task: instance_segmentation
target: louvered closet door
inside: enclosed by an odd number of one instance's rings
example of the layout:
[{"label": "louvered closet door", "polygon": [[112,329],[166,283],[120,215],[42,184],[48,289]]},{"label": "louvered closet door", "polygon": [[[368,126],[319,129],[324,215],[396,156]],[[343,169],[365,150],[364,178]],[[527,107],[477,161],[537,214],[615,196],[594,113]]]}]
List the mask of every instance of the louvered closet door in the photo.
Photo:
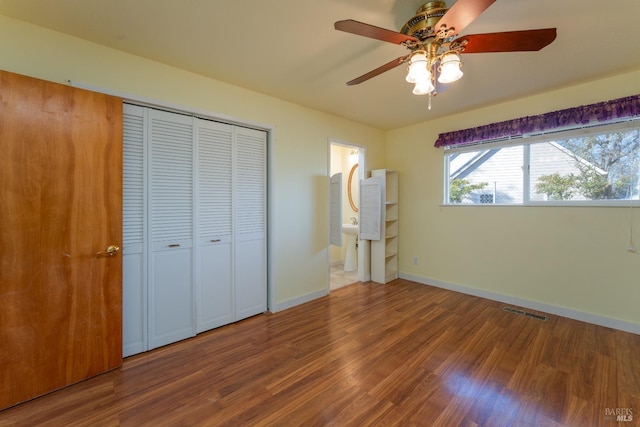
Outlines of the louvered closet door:
[{"label": "louvered closet door", "polygon": [[149,349],[155,348],[195,335],[194,320],[195,308],[194,304],[192,276],[193,220],[193,117],[149,109],[150,162],[150,233],[151,249],[149,287]]},{"label": "louvered closet door", "polygon": [[147,294],[144,280],[145,274],[144,242],[145,210],[145,124],[146,108],[125,104],[123,118],[123,276],[123,357],[142,352],[147,349],[146,338],[146,302]]},{"label": "louvered closet door", "polygon": [[197,295],[197,333],[233,322],[232,265],[232,150],[233,126],[225,124],[199,119],[197,123],[197,195],[196,202],[197,210],[196,221],[197,239],[196,285]]},{"label": "louvered closet door", "polygon": [[236,242],[235,267],[235,297],[236,321],[266,311],[267,288],[266,269],[266,132],[236,127],[235,164],[235,236]]}]

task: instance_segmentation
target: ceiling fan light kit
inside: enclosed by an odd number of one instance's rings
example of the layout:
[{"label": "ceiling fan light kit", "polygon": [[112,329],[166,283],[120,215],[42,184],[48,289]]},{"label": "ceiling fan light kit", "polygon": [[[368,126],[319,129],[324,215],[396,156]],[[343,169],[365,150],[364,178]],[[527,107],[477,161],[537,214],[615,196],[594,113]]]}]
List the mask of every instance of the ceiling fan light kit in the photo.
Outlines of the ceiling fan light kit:
[{"label": "ceiling fan light kit", "polygon": [[403,63],[409,63],[406,81],[415,85],[412,93],[418,95],[436,94],[436,81],[441,84],[453,83],[463,76],[460,55],[470,53],[508,52],[519,51],[538,51],[556,39],[556,28],[470,35],[456,38],[462,30],[497,0],[456,0],[452,7],[447,9],[445,1],[431,1],[424,4],[418,9],[415,16],[405,23],[400,32],[393,31],[350,19],[336,22],[335,29],[404,46],[412,52],[348,82],[348,85],[360,84]]}]

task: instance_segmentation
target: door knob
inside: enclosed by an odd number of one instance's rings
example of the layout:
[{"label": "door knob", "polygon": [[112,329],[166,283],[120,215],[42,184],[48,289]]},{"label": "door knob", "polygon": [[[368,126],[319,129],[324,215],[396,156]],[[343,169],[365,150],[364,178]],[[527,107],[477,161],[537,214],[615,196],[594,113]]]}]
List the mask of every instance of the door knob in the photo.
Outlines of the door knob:
[{"label": "door knob", "polygon": [[96,256],[112,256],[116,255],[119,251],[121,247],[114,245],[110,245],[105,251],[101,251],[96,253]]}]

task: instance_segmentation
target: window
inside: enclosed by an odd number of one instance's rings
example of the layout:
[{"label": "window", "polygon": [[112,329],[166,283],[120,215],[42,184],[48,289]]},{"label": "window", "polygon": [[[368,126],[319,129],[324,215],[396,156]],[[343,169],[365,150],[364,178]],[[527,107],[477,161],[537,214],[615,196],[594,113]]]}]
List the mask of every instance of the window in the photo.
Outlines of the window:
[{"label": "window", "polygon": [[546,204],[616,205],[631,200],[640,200],[640,124],[637,120],[620,123],[593,126],[589,128],[529,136],[524,136],[513,139],[445,149],[445,204],[499,204],[503,205]]}]

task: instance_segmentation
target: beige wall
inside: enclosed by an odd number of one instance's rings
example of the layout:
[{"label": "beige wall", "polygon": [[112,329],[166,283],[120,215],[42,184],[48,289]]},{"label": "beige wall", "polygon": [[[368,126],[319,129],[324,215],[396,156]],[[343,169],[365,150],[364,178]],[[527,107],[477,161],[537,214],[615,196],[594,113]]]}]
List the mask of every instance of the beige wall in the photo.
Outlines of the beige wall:
[{"label": "beige wall", "polygon": [[[443,179],[443,150],[432,147],[439,133],[582,105],[640,93],[640,70],[535,96],[388,132],[386,152],[387,168],[399,170],[400,188],[400,272],[427,282],[431,280],[526,300],[629,323],[640,327],[640,253],[628,253],[630,208],[620,207],[557,207],[441,206]],[[640,208],[633,215],[634,240],[640,245]],[[414,257],[418,257],[418,265],[414,265]]]},{"label": "beige wall", "polygon": [[124,93],[247,121],[269,125],[275,129],[271,163],[272,167],[273,226],[270,231],[275,250],[270,253],[274,281],[276,305],[285,307],[310,295],[316,295],[328,289],[328,143],[329,139],[349,141],[367,147],[368,164],[372,167],[384,167],[384,133],[380,130],[329,115],[141,58],[6,17],[0,15],[0,69],[61,83],[69,80],[115,92]]}]

